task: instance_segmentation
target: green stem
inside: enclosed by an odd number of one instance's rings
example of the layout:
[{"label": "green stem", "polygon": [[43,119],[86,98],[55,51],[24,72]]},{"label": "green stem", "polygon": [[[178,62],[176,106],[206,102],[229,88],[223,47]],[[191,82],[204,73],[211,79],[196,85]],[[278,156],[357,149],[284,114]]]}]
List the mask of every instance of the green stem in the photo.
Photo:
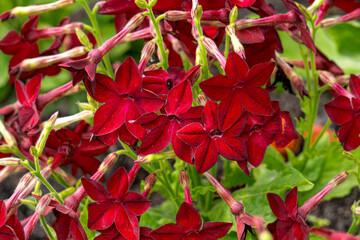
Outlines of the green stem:
[{"label": "green stem", "polygon": [[170,182],[166,173],[166,168],[163,161],[165,161],[163,160],[158,162],[160,163],[160,166],[164,187],[166,188],[173,202],[174,200],[179,207],[181,204],[179,200],[179,199],[176,198],[174,191],[171,186]]},{"label": "green stem", "polygon": [[229,53],[230,43],[230,37],[227,33],[226,35],[225,44],[225,49],[224,54],[226,60],[227,58]]},{"label": "green stem", "polygon": [[[97,43],[100,47],[103,43],[103,40],[102,40],[100,28],[97,20],[96,15],[97,10],[93,11],[92,12],[85,0],[77,0],[84,8],[88,16],[93,27],[93,31],[90,31],[93,33]],[[112,68],[108,54],[106,54],[103,58],[103,60],[105,64],[105,68],[107,71],[107,72],[111,78],[114,78],[114,74]]]},{"label": "green stem", "polygon": [[149,7],[147,10],[148,10],[148,14],[147,15],[149,16],[152,23],[154,27],[156,33],[156,37],[154,40],[155,42],[158,46],[161,56],[162,60],[161,65],[164,70],[167,70],[168,68],[168,60],[164,45],[162,35],[159,26],[159,21],[165,16],[161,15],[157,18],[159,19],[155,19],[154,12],[153,14],[152,8]]},{"label": "green stem", "polygon": [[121,141],[120,142],[121,144],[125,151],[126,149],[127,153],[126,155],[133,159],[134,160],[136,160],[138,157],[131,149],[130,147]]},{"label": "green stem", "polygon": [[358,228],[360,224],[360,219],[358,218],[354,218],[352,223],[348,231],[349,234],[353,235]]},{"label": "green stem", "polygon": [[331,124],[331,120],[329,118],[327,122],[325,125],[324,125],[322,130],[318,136],[317,137],[313,145],[311,146],[310,151],[313,151],[314,150],[316,146],[319,142],[326,131],[330,125]]},{"label": "green stem", "polygon": [[40,220],[43,227],[46,233],[50,240],[54,240],[56,239],[52,234],[52,233],[49,228],[48,224],[47,224],[43,215],[41,213],[40,218]]}]

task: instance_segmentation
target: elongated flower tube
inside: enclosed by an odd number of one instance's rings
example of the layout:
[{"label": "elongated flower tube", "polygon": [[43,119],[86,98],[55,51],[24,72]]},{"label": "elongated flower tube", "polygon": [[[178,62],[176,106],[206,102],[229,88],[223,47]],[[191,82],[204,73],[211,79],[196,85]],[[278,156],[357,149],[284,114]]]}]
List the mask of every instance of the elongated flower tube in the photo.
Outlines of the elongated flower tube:
[{"label": "elongated flower tube", "polygon": [[15,146],[17,143],[15,138],[6,128],[3,122],[0,119],[0,132],[4,138],[5,140],[5,141],[9,147]]},{"label": "elongated flower tube", "polygon": [[334,75],[329,72],[323,71],[321,73],[320,71],[319,77],[322,82],[328,85],[334,89],[339,95],[344,96],[350,99],[354,98],[355,96],[349,92],[339,84],[338,84]]},{"label": "elongated flower tube", "polygon": [[3,22],[15,17],[28,16],[37,15],[42,13],[51,11],[57,9],[66,7],[71,5],[76,1],[72,0],[59,0],[57,1],[52,3],[40,5],[36,5],[21,7],[23,6],[16,7],[9,11],[1,14],[0,18]]},{"label": "elongated flower tube", "polygon": [[193,203],[191,195],[190,190],[189,176],[187,172],[183,170],[183,171],[180,172],[180,182],[184,190],[185,200],[185,202],[193,206]]},{"label": "elongated flower tube", "polygon": [[31,173],[28,173],[24,175],[19,182],[15,190],[11,196],[7,201],[6,199],[6,205],[7,211],[11,211],[10,210],[16,202],[18,200],[19,196],[22,192],[27,186],[30,182],[32,180],[33,176]]},{"label": "elongated flower tube", "polygon": [[340,17],[334,18],[325,19],[323,20],[319,23],[321,27],[325,27],[325,28],[333,26],[341,23],[348,22],[354,20],[359,20],[360,18],[360,9],[357,9],[347,14]]},{"label": "elongated flower tube", "polygon": [[226,60],[224,56],[219,50],[216,45],[214,41],[207,37],[204,37],[203,40],[204,45],[207,50],[213,55],[214,55],[219,62],[222,68],[225,69],[226,61]]},{"label": "elongated flower tube", "polygon": [[15,167],[20,165],[20,163],[21,159],[13,157],[8,157],[4,158],[1,158],[0,161],[0,166],[13,166]]},{"label": "elongated flower tube", "polygon": [[152,173],[146,178],[144,188],[142,195],[147,198],[149,196],[150,192],[154,186],[157,179],[157,175],[154,173]]},{"label": "elongated flower tube", "polygon": [[244,59],[245,59],[245,51],[243,46],[240,41],[237,37],[235,33],[235,28],[232,26],[230,25],[225,28],[226,32],[230,37],[234,52],[235,52],[239,55]]}]

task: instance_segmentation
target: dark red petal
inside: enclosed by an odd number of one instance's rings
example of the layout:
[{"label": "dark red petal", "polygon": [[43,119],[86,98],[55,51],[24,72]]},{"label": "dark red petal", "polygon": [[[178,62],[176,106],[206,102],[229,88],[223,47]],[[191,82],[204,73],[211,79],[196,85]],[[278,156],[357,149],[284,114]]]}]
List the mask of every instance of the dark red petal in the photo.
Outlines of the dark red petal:
[{"label": "dark red petal", "polygon": [[122,235],[127,239],[130,240],[138,240],[140,236],[140,230],[138,220],[136,216],[132,213],[127,210],[126,209],[123,205],[119,203],[117,206],[117,215],[115,223],[116,227],[121,234]]},{"label": "dark red petal", "polygon": [[155,240],[170,240],[168,239],[175,240],[180,240],[186,233],[186,231],[181,227],[175,224],[169,223],[171,224],[167,224],[153,231],[150,236]]},{"label": "dark red petal", "polygon": [[274,68],[275,64],[274,62],[268,62],[266,63],[261,63],[253,66],[249,71],[249,73],[246,79],[246,82],[244,87],[259,87],[264,85],[269,79],[271,75]]},{"label": "dark red petal", "polygon": [[104,2],[99,9],[98,13],[101,14],[116,14],[125,13],[130,10],[135,8],[135,9],[137,8],[136,4],[132,1],[126,1],[119,4],[118,0],[108,0]]},{"label": "dark red petal", "polygon": [[271,141],[264,137],[262,132],[260,131],[256,131],[251,133],[247,143],[248,161],[255,167],[259,166],[262,163],[264,156],[266,148],[271,144]]},{"label": "dark red petal", "polygon": [[210,136],[206,130],[201,124],[197,123],[192,123],[188,125],[177,131],[177,136],[184,142],[189,145],[193,147],[197,147],[204,142],[208,140]]},{"label": "dark red petal", "polygon": [[112,197],[116,199],[119,199],[126,194],[129,188],[129,185],[127,173],[124,167],[120,167],[117,171],[115,171],[109,179],[107,184],[108,190]]},{"label": "dark red petal", "polygon": [[142,141],[147,132],[146,131],[140,124],[138,124],[131,122],[137,119],[141,116],[139,113],[137,108],[134,102],[132,101],[127,101],[129,102],[129,106],[127,109],[125,120],[125,122],[126,126],[130,133],[138,139]]},{"label": "dark red petal", "polygon": [[324,105],[324,107],[329,117],[333,123],[338,125],[342,125],[348,122],[352,119],[353,115],[357,109],[352,108],[351,100],[348,98],[344,96],[338,96],[332,101]]},{"label": "dark red petal", "polygon": [[244,129],[246,125],[247,123],[248,125],[247,118],[248,120],[247,115],[248,114],[244,114],[229,128],[224,132],[223,136],[228,137],[236,137],[240,136]]},{"label": "dark red petal", "polygon": [[110,201],[105,201],[107,202],[91,203],[88,206],[89,215],[88,224],[88,228],[94,230],[100,230],[109,228],[111,225],[115,220],[117,213],[118,215],[117,208],[114,202]]},{"label": "dark red petal", "polygon": [[297,190],[297,187],[294,187],[287,195],[286,197],[285,204],[287,211],[288,212],[292,215],[290,216],[295,216],[297,214],[298,208]]},{"label": "dark red petal", "polygon": [[29,81],[26,85],[26,89],[27,95],[29,98],[29,102],[34,103],[40,91],[41,87],[41,85],[42,75],[38,74],[40,75],[37,75],[31,79]]},{"label": "dark red petal", "polygon": [[223,99],[231,93],[232,89],[237,82],[235,82],[229,79],[229,78],[222,75],[215,75],[213,77],[201,82],[199,85],[200,87],[209,98],[215,101],[219,101]]},{"label": "dark red petal", "polygon": [[173,129],[172,123],[168,121],[166,125],[157,127],[153,129],[145,136],[143,141],[140,147],[137,152],[140,156],[145,156],[151,154],[157,153],[161,151],[167,147],[170,142],[172,134]]},{"label": "dark red petal", "polygon": [[91,179],[87,178],[82,178],[81,180],[85,190],[89,196],[91,198],[95,201],[101,202],[105,201],[110,197],[102,185],[95,181]]},{"label": "dark red petal", "polygon": [[226,74],[234,84],[243,83],[244,83],[246,78],[248,74],[249,69],[247,64],[237,53],[233,52],[231,52],[228,57],[226,64],[225,70]]},{"label": "dark red petal", "polygon": [[162,94],[166,94],[168,92],[167,85],[167,79],[165,78],[154,76],[146,76],[148,77],[144,77],[142,81],[142,86],[143,88],[152,92],[158,95]]},{"label": "dark red petal", "polygon": [[227,159],[231,160],[242,161],[247,159],[247,150],[245,144],[242,139],[238,138],[230,137],[217,137],[215,138],[214,138],[219,154],[226,158]]},{"label": "dark red petal", "polygon": [[14,55],[18,52],[23,48],[22,45],[23,45],[22,40],[22,39],[16,31],[12,30],[11,32],[10,30],[0,42],[0,50],[4,53],[8,55]]},{"label": "dark red petal", "polygon": [[91,175],[92,175],[96,172],[100,165],[100,161],[93,157],[85,155],[79,152],[76,152],[71,159],[68,160],[71,161],[73,165],[73,169],[71,170],[75,171],[71,173],[76,177],[77,169],[76,167],[80,167],[82,171]]},{"label": "dark red petal", "polygon": [[202,112],[204,107],[202,106],[194,106],[196,107],[191,107],[188,112],[179,116],[179,119],[181,119],[181,125],[184,126],[185,126],[191,123],[198,122],[198,123],[202,123],[202,119],[201,118]]},{"label": "dark red petal", "polygon": [[270,98],[268,94],[264,89],[260,88],[250,88],[248,89],[241,89],[241,96],[242,102],[247,111],[248,111],[255,114],[261,115],[265,115],[267,116],[272,114],[273,112],[271,103]]},{"label": "dark red petal", "polygon": [[165,110],[168,116],[169,115],[177,115],[182,114],[188,111],[192,104],[193,100],[193,96],[191,88],[191,85],[189,81],[185,80],[180,83],[171,89],[169,93],[168,94],[167,101],[165,105]]},{"label": "dark red petal", "polygon": [[177,224],[181,226],[188,231],[199,231],[202,221],[199,213],[189,204],[185,202],[183,203],[182,203],[176,216],[176,220]]},{"label": "dark red petal", "polygon": [[270,207],[272,210],[272,211],[277,218],[281,220],[286,220],[290,217],[289,215],[289,211],[288,213],[284,203],[281,198],[277,195],[272,193],[268,193],[267,196],[269,203]]},{"label": "dark red petal", "polygon": [[231,0],[231,3],[234,4],[243,8],[252,6],[255,1],[256,0]]},{"label": "dark red petal", "polygon": [[350,78],[349,85],[351,92],[356,98],[358,100],[360,100],[360,78],[355,75],[352,74]]},{"label": "dark red petal", "polygon": [[2,226],[6,223],[7,217],[7,212],[6,207],[4,201],[0,201],[0,226]]},{"label": "dark red petal", "polygon": [[[174,152],[178,158],[179,157],[182,160],[190,164],[194,164],[192,163],[193,153],[191,147],[182,141],[177,135],[175,131],[178,131],[174,129],[175,130],[173,130],[175,134],[172,134],[172,137],[171,142]],[[178,125],[177,128],[178,130],[180,127],[180,125]]]},{"label": "dark red petal", "polygon": [[150,207],[151,203],[151,201],[147,198],[135,192],[130,192],[126,194],[121,200],[126,208],[134,214],[138,216],[139,216],[145,213],[148,208]]},{"label": "dark red petal", "polygon": [[105,152],[110,147],[97,140],[93,140],[91,141],[88,139],[84,139],[81,141],[81,145],[78,148],[79,151],[87,155],[92,156],[96,156],[101,154]]},{"label": "dark red petal", "polygon": [[139,109],[143,109],[148,112],[155,112],[159,110],[164,104],[164,101],[155,94],[149,91],[145,90],[141,91],[143,92],[139,92],[134,95],[135,101],[136,104]]},{"label": "dark red petal", "polygon": [[341,143],[346,151],[350,151],[356,149],[360,144],[360,136],[359,138],[360,130],[360,116],[356,115],[351,121],[343,125],[339,130],[337,134]]},{"label": "dark red petal", "polygon": [[200,232],[201,236],[203,237],[207,237],[222,238],[226,236],[232,226],[232,223],[218,222],[205,222],[201,231]]},{"label": "dark red petal", "polygon": [[32,106],[32,103],[30,101],[26,91],[24,83],[18,80],[16,80],[15,83],[15,88],[18,100],[23,106],[30,107]]},{"label": "dark red petal", "polygon": [[219,121],[218,125],[219,125],[221,131],[223,132],[225,131],[235,123],[239,118],[242,113],[243,109],[242,103],[242,99],[238,91],[233,91],[231,95],[230,95],[222,101],[219,105],[218,121]]},{"label": "dark red petal", "polygon": [[100,106],[95,113],[94,120],[93,133],[96,135],[104,135],[112,132],[116,130],[124,123],[125,119],[125,113],[127,109],[128,105],[126,101],[124,101],[120,98],[116,98]]},{"label": "dark red petal", "polygon": [[213,129],[218,129],[218,104],[215,102],[210,100],[210,101],[207,102],[203,110],[202,114],[202,118],[205,128],[210,131],[215,130]]},{"label": "dark red petal", "polygon": [[215,142],[210,139],[211,140],[206,141],[201,145],[197,148],[195,155],[195,162],[196,168],[198,173],[201,174],[208,170],[215,165],[218,159],[219,155],[219,154],[216,147]]},{"label": "dark red petal", "polygon": [[135,121],[133,122],[136,124],[140,124],[145,128],[149,130],[151,130],[157,127],[166,125],[167,124],[169,120],[168,116],[161,114],[163,115],[159,115],[155,113],[148,113],[143,115]]},{"label": "dark red petal", "polygon": [[116,72],[116,82],[118,85],[121,93],[124,94],[128,94],[132,95],[136,93],[141,87],[142,79],[136,63],[133,58],[129,57],[121,64],[121,65]]},{"label": "dark red petal", "polygon": [[101,102],[106,102],[110,101],[115,98],[119,97],[121,93],[116,83],[109,77],[103,74],[96,74],[96,78],[95,83],[93,90],[93,96],[96,101]]}]

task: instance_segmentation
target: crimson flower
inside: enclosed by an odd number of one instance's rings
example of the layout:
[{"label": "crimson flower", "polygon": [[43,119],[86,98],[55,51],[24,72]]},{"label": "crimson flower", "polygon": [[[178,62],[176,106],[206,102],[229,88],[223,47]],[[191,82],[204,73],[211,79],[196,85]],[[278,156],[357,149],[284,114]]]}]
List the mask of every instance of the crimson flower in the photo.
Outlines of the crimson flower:
[{"label": "crimson flower", "polygon": [[[163,100],[159,98],[156,94],[147,90],[141,88],[142,84],[142,78],[135,62],[130,56],[121,65],[116,72],[115,82],[108,76],[101,74],[96,74],[96,79],[95,84],[92,89],[87,91],[92,92],[95,100],[104,104],[98,108],[95,114],[94,119],[93,133],[97,136],[111,134],[115,135],[115,141],[118,134],[124,131],[133,137],[142,140],[146,133],[145,129],[141,128],[138,124],[131,123],[128,121],[137,119],[142,115],[148,112],[153,112],[159,110],[163,105]],[[123,128],[120,127],[124,124]]]},{"label": "crimson flower", "polygon": [[24,240],[25,238],[24,231],[19,220],[15,214],[12,214],[8,219],[7,212],[5,202],[1,200],[0,203],[0,239],[15,240]]},{"label": "crimson flower", "polygon": [[337,125],[341,126],[339,130],[336,133],[345,150],[349,151],[357,148],[360,144],[360,136],[359,138],[360,130],[360,116],[359,112],[360,108],[360,78],[355,75],[351,75],[349,83],[350,90],[354,97],[353,98],[349,98],[341,95],[336,97],[335,99],[328,103],[324,106],[327,113],[332,122]]},{"label": "crimson flower", "polygon": [[234,107],[233,111],[236,118],[240,116],[243,108],[249,112],[260,115],[271,115],[273,112],[269,95],[265,90],[261,88],[268,80],[274,68],[274,63],[270,62],[258,64],[249,69],[247,64],[237,53],[231,52],[228,57],[225,68],[226,76],[221,75],[217,75],[200,83],[200,87],[208,97],[215,101],[223,100],[221,104]]},{"label": "crimson flower", "polygon": [[196,148],[195,157],[195,163],[198,173],[203,173],[216,164],[219,154],[230,160],[241,161],[246,161],[247,157],[246,146],[242,139],[239,137],[245,126],[247,119],[246,114],[239,118],[236,113],[237,109],[232,106],[222,106],[213,101],[208,101],[202,113],[202,119],[204,127],[199,123],[190,123],[177,132],[177,136],[184,142],[190,146]]},{"label": "crimson flower", "polygon": [[310,232],[312,233],[328,239],[331,240],[360,240],[360,238],[353,235],[348,234],[348,233],[336,231],[333,230],[328,228],[311,228]]},{"label": "crimson flower", "polygon": [[210,240],[215,240],[226,236],[232,225],[232,223],[216,222],[205,222],[201,230],[202,221],[199,213],[188,203],[184,202],[180,207],[178,212],[176,216],[176,224],[171,223],[163,226],[151,232],[151,237],[155,240],[165,240],[167,239],[180,240],[205,239]]},{"label": "crimson flower", "polygon": [[[102,233],[93,240],[115,240],[113,239],[122,240],[127,240],[127,238],[123,237],[118,231],[116,228],[115,224],[112,224],[110,228],[103,230],[97,230]],[[153,240],[153,239],[150,235],[152,231],[152,229],[145,227],[140,227],[140,239],[138,240]]]},{"label": "crimson flower", "polygon": [[109,147],[98,140],[94,140],[90,141],[91,135],[91,126],[84,121],[81,121],[73,132],[69,129],[61,129],[57,131],[52,131],[49,136],[48,140],[46,143],[46,148],[45,153],[50,156],[55,157],[50,167],[54,169],[59,166],[64,166],[72,164],[72,173],[75,177],[79,167],[85,175],[87,173],[93,175],[101,164],[95,157],[106,152]]},{"label": "crimson flower", "polygon": [[130,186],[127,173],[124,167],[120,167],[109,179],[107,185],[109,193],[106,191],[102,185],[91,179],[83,178],[82,182],[85,190],[92,199],[96,201],[95,203],[89,203],[88,208],[89,213],[88,228],[96,230],[104,230],[110,228],[115,221],[116,230],[117,229],[121,235],[128,239],[139,239],[140,233],[140,229],[138,220],[138,216],[142,215],[151,205],[151,201],[139,194],[134,192],[128,192]]}]

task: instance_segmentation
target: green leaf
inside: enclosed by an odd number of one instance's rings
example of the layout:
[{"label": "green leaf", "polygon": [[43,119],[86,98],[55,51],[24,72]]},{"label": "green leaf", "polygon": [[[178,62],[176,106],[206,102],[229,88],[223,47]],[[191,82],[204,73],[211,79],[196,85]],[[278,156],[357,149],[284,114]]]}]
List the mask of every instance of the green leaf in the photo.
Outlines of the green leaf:
[{"label": "green leaf", "polygon": [[88,205],[90,201],[90,199],[88,196],[85,200],[85,203],[81,211],[80,210],[81,214],[79,219],[83,227],[88,238],[89,239],[94,239],[95,237],[96,232],[95,230],[91,230],[87,227],[88,217]]},{"label": "green leaf", "polygon": [[254,180],[252,176],[247,176],[241,169],[235,161],[232,161],[224,159],[224,174],[225,178],[222,182],[223,186],[224,186],[229,189],[238,187],[244,184],[253,184]]},{"label": "green leaf", "polygon": [[160,205],[152,208],[150,208],[141,216],[140,221],[140,226],[145,226],[154,229],[156,229],[161,226],[168,223],[176,223],[175,219],[178,209],[176,203],[171,201],[167,200]]}]

